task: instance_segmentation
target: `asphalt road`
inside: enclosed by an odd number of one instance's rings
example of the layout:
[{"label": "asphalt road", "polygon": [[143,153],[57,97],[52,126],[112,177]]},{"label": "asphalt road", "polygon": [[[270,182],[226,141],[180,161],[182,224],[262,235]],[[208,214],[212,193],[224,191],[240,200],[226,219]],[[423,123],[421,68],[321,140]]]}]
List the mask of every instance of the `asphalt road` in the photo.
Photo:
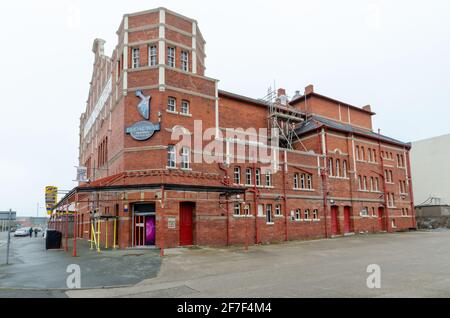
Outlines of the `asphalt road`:
[{"label": "asphalt road", "polygon": [[[133,287],[107,290],[69,291],[66,295],[73,297],[173,297],[185,298],[206,297],[319,297],[323,298],[340,297],[352,298],[363,297],[450,297],[450,231],[443,232],[423,232],[373,235],[307,242],[294,242],[286,244],[252,247],[248,253],[241,248],[220,249],[168,250],[169,255],[164,260],[160,273],[157,278],[147,280]],[[381,289],[371,289],[367,287],[368,265],[377,264],[381,270]]]},{"label": "asphalt road", "polygon": [[[237,297],[320,297],[324,298],[339,297],[450,297],[450,231],[418,232],[361,236],[306,242],[292,242],[284,244],[251,247],[247,253],[242,247],[221,248],[167,249],[158,275],[129,287],[62,291],[58,290],[28,290],[20,291],[0,288],[0,297],[131,297],[147,298],[170,297],[177,298],[218,297],[232,298]],[[380,288],[367,288],[368,265],[377,265],[380,269]],[[107,268],[114,259],[110,259],[102,267]],[[0,274],[0,287],[4,280]],[[125,271],[118,267],[118,271]]]}]

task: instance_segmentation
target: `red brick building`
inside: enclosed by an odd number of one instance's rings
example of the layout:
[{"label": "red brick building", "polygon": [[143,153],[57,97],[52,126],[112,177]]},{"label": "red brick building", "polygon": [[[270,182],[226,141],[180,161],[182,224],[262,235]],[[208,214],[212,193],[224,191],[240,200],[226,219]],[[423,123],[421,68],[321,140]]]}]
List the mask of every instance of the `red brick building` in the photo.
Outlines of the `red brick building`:
[{"label": "red brick building", "polygon": [[[89,182],[82,182],[57,204],[60,211],[68,202],[77,206],[77,236],[89,241],[93,231],[100,233],[101,246],[112,246],[115,232],[120,247],[143,246],[172,247],[188,245],[206,245],[249,244],[321,238],[364,232],[397,231],[415,227],[409,156],[410,145],[371,131],[373,111],[369,105],[361,108],[315,93],[313,86],[308,86],[303,94],[288,98],[283,88],[264,99],[254,99],[219,90],[217,80],[205,76],[206,63],[205,42],[196,21],[163,8],[125,15],[117,32],[118,43],[110,58],[104,54],[104,41],[96,39],[93,46],[95,60],[86,110],[80,120],[79,164],[87,168]],[[182,131],[187,140],[192,140],[201,120],[200,132],[214,131],[206,139],[188,146],[180,146],[173,134]],[[279,133],[279,138],[253,140],[261,135],[260,128]],[[267,151],[268,162],[263,162],[251,149],[256,146]],[[227,133],[242,127],[242,133],[229,137]],[[207,148],[213,139],[223,148]],[[56,213],[52,221],[58,221]]]}]

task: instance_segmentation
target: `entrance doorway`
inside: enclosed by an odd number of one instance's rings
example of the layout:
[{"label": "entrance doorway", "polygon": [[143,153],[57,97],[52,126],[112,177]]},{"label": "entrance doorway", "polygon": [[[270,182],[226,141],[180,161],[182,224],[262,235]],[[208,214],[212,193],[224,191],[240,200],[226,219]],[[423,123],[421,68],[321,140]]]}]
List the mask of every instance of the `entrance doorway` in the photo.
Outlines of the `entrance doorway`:
[{"label": "entrance doorway", "polygon": [[381,231],[386,231],[386,223],[385,212],[383,207],[379,207],[378,210],[378,214],[379,226]]},{"label": "entrance doorway", "polygon": [[351,233],[354,231],[353,228],[353,224],[351,216],[351,207],[347,206],[345,207],[344,208],[344,232],[347,233]]},{"label": "entrance doorway", "polygon": [[155,246],[156,242],[156,208],[155,204],[137,204],[133,206],[133,246],[138,247]]},{"label": "entrance doorway", "polygon": [[338,235],[340,234],[339,217],[339,207],[337,206],[332,206],[331,209],[331,218],[332,234],[333,236]]},{"label": "entrance doorway", "polygon": [[180,203],[180,246],[189,246],[193,245],[193,215],[195,204],[193,203]]}]

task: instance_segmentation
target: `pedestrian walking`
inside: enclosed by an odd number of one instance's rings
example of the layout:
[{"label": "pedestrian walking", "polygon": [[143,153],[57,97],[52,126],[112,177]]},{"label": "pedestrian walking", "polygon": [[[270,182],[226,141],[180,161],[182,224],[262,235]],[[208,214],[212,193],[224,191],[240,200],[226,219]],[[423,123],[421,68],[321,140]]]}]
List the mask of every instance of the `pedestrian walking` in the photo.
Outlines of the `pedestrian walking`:
[{"label": "pedestrian walking", "polygon": [[34,229],[30,227],[29,231],[29,235],[31,239],[32,238],[33,230]]},{"label": "pedestrian walking", "polygon": [[37,238],[38,230],[36,227],[34,230],[35,238]]}]

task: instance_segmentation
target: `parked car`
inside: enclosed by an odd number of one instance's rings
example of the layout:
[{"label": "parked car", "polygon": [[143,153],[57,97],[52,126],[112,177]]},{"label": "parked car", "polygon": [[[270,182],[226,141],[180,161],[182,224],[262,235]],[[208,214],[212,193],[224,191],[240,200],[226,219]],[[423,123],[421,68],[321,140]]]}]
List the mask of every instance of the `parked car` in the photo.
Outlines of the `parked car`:
[{"label": "parked car", "polygon": [[14,233],[14,237],[20,237],[29,236],[30,234],[30,227],[23,227],[25,228],[20,228],[15,231]]}]

